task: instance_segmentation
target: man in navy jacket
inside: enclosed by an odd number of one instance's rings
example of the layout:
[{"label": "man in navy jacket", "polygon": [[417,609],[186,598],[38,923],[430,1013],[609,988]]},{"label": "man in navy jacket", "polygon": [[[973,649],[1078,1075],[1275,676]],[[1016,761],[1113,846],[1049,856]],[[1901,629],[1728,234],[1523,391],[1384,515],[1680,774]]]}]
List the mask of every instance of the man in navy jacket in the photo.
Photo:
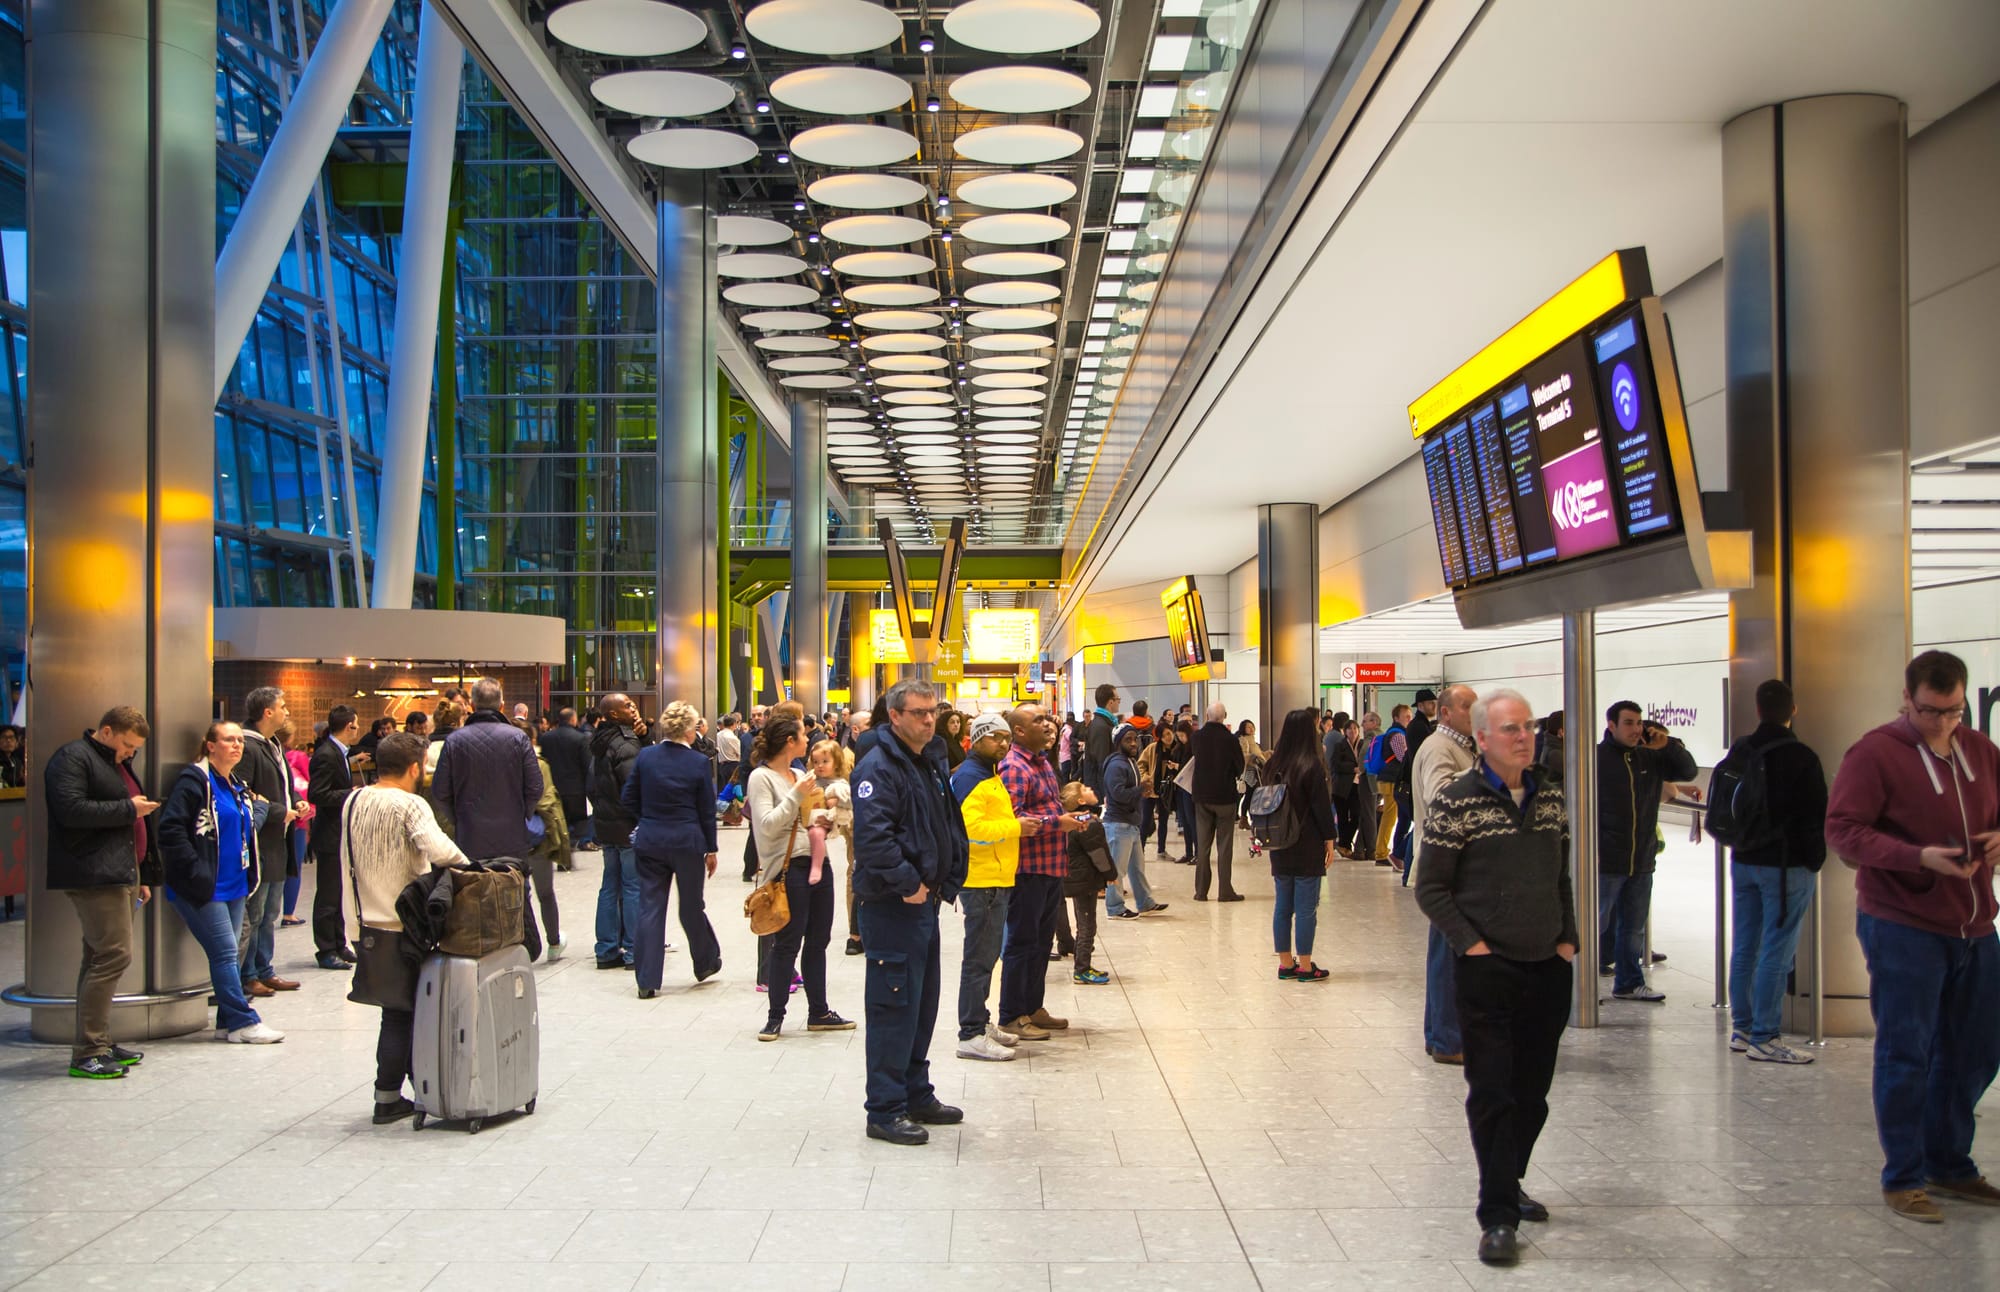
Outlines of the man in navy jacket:
[{"label": "man in navy jacket", "polygon": [[928,683],[912,680],[894,685],[886,695],[890,731],[883,733],[852,773],[856,869],[853,881],[866,957],[867,1134],[902,1146],[927,1143],[926,1124],[954,1124],[963,1120],[962,1110],[941,1103],[930,1080],[928,1055],[939,1003],[941,962],[938,904],[954,900],[967,872],[969,842],[950,786],[942,742],[936,738],[937,695]]},{"label": "man in navy jacket", "polygon": [[533,742],[506,718],[499,682],[483,677],[470,688],[473,711],[462,727],[447,736],[433,777],[432,796],[441,814],[449,818],[457,844],[469,859],[476,861],[507,857],[526,859],[534,846],[525,823],[535,812],[545,788]]}]

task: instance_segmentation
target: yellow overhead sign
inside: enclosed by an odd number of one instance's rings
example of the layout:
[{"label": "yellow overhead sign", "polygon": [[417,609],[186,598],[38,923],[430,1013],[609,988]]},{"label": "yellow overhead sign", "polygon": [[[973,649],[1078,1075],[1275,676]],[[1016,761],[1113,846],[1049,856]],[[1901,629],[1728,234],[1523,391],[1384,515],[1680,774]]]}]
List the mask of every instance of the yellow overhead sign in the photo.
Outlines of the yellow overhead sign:
[{"label": "yellow overhead sign", "polygon": [[1088,664],[1110,664],[1114,662],[1115,645],[1110,644],[1098,646],[1087,646],[1083,648],[1083,663]]},{"label": "yellow overhead sign", "polygon": [[1014,664],[1033,663],[1039,661],[1040,633],[1040,613],[1038,609],[975,609],[967,613],[965,658],[970,662],[982,664]]},{"label": "yellow overhead sign", "polygon": [[931,677],[934,682],[949,682],[961,680],[963,676],[964,651],[957,643],[937,645],[932,663]]},{"label": "yellow overhead sign", "polygon": [[873,609],[869,613],[871,653],[875,662],[885,664],[906,664],[911,662],[908,644],[901,632],[897,612],[892,609]]},{"label": "yellow overhead sign", "polygon": [[[1622,303],[1650,290],[1648,282],[1629,282],[1625,253],[1614,251],[1464,363],[1408,406],[1411,430],[1417,439],[1446,421],[1468,403]],[[1644,265],[1643,259],[1635,258],[1634,269]]]}]

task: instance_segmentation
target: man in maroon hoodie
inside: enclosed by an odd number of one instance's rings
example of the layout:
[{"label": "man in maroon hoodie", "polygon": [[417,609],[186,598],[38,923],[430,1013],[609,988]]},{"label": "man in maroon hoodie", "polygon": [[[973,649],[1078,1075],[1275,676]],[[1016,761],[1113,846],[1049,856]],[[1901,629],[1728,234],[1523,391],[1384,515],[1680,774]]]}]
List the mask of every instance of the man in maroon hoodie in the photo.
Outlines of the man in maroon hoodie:
[{"label": "man in maroon hoodie", "polygon": [[1971,1159],[1975,1107],[2000,1070],[2000,940],[1995,933],[1994,867],[2000,863],[2000,750],[1976,730],[1963,726],[1968,673],[1962,659],[1940,650],[1918,655],[1907,667],[1903,717],[1866,734],[1849,750],[1832,784],[1826,823],[1827,844],[1857,870],[1858,932],[1871,976],[1871,1007],[1876,1029],[1873,1088],[1878,1134],[1886,1159],[1881,1179],[1885,1202],[1898,1215],[1928,1224],[1944,1219],[1928,1192],[1987,1205],[2000,1205],[2000,1190],[1988,1183]]}]

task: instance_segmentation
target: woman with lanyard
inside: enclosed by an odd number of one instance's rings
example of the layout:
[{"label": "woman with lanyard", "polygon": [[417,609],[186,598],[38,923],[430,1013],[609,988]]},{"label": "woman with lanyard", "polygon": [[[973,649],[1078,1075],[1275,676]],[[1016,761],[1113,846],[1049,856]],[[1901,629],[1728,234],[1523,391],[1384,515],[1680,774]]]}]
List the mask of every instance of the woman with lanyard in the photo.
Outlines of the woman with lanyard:
[{"label": "woman with lanyard", "polygon": [[807,752],[807,738],[800,720],[787,716],[771,719],[758,735],[751,756],[756,765],[748,781],[747,810],[762,867],[758,882],[765,885],[782,875],[791,919],[774,937],[766,970],[768,1018],[757,1039],[777,1041],[784,1021],[794,964],[798,962],[808,1003],[808,1032],[850,1030],[856,1025],[830,1009],[826,997],[826,949],[831,937],[835,906],[832,866],[813,860],[808,830],[817,817],[830,824],[832,818],[812,772],[794,769],[793,763]]},{"label": "woman with lanyard", "polygon": [[259,884],[256,805],[270,807],[233,774],[244,753],[244,735],[237,723],[219,722],[209,726],[197,759],[182,769],[159,814],[158,841],[167,887],[166,900],[180,915],[208,957],[217,1011],[217,1038],[240,1044],[267,1044],[283,1041],[284,1033],[263,1023],[245,994],[237,955],[246,896]]}]

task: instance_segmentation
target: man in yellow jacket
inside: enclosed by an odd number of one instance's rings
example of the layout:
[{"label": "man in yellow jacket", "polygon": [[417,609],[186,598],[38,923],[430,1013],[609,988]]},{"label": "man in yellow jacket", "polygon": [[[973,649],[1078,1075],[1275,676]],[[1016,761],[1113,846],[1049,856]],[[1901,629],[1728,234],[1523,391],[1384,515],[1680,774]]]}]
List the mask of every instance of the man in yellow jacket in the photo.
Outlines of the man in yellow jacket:
[{"label": "man in yellow jacket", "polygon": [[970,847],[968,875],[957,900],[966,921],[959,998],[959,1058],[988,1061],[1012,1061],[1019,1037],[992,1024],[987,1004],[995,968],[1001,957],[1006,917],[1018,863],[1019,838],[1039,831],[1039,821],[1019,821],[997,767],[1012,745],[1009,723],[1002,715],[990,713],[977,716],[971,725],[969,754],[952,774],[951,785],[960,806]]}]

